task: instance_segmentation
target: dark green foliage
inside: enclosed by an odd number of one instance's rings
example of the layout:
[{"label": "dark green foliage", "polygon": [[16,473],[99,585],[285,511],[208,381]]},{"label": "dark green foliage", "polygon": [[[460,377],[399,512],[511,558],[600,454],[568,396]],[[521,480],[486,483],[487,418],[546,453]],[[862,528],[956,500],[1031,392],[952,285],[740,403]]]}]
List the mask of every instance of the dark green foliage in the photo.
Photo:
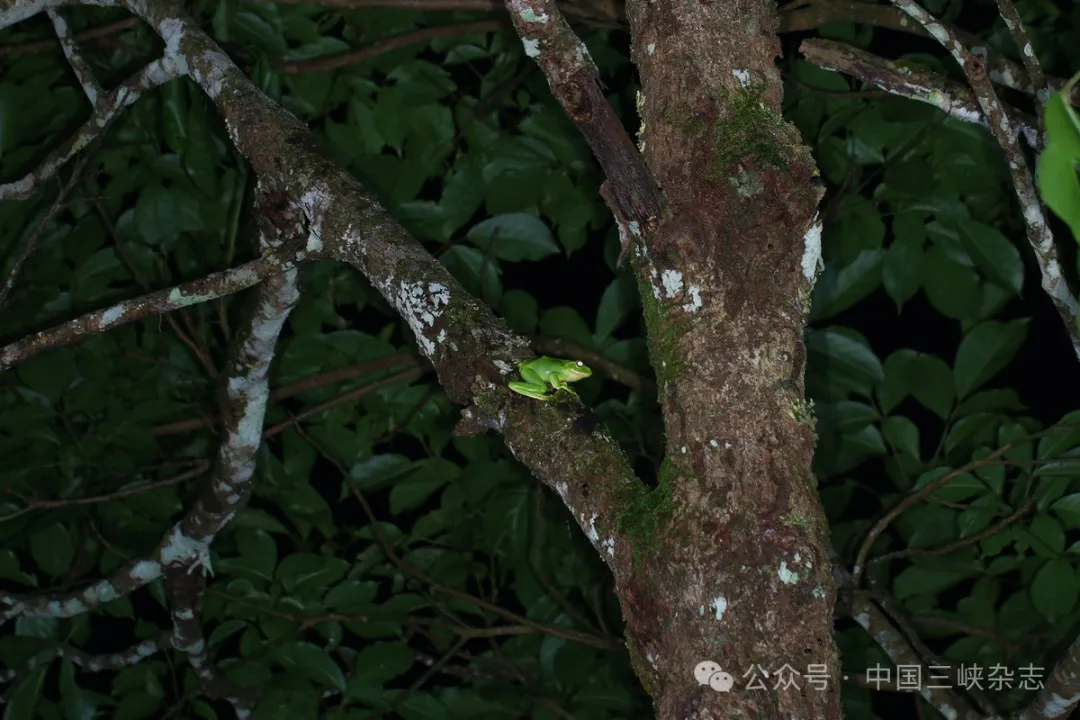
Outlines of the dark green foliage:
[{"label": "dark green foliage", "polygon": [[[303,267],[303,295],[279,343],[253,499],[214,542],[214,566],[200,613],[211,658],[233,683],[265,689],[256,718],[630,718],[650,715],[621,640],[621,622],[607,571],[558,498],[538,485],[495,437],[453,438],[458,414],[433,377],[415,364],[410,332],[367,282],[349,267],[323,261]],[[949,482],[899,517],[871,555],[911,548],[952,552],[908,557],[868,569],[951,663],[1050,665],[1046,650],[1080,621],[1077,539],[1080,526],[1080,413],[1037,417],[1009,368],[1031,340],[1033,305],[1047,303],[1024,266],[1029,256],[999,151],[987,132],[901,98],[844,98],[856,82],[797,60],[787,68],[786,113],[812,148],[830,193],[823,205],[825,263],[809,315],[807,387],[818,419],[817,471],[835,546],[849,565],[870,524],[904,495],[958,470]],[[333,13],[315,6],[229,2],[193,2],[200,19],[265,92],[319,132],[326,145],[460,281],[522,334],[570,342],[631,372],[650,376],[636,283],[614,269],[617,242],[587,147],[549,95],[512,32],[445,37],[404,45],[334,72],[281,73],[279,64],[333,55],[449,19],[443,14],[372,9]],[[218,388],[208,372],[221,370],[243,298],[229,298],[126,326],[38,356],[0,377],[0,589],[21,592],[79,587],[150,551],[195,498],[217,449]],[[118,301],[238,264],[255,254],[246,227],[255,182],[210,103],[184,79],[146,94],[85,152],[86,163],[62,206],[45,224],[0,319],[1,344]],[[158,582],[91,617],[19,619],[0,638],[0,666],[23,671],[5,690],[5,720],[230,716],[232,710],[201,698],[194,674],[173,650],[118,670],[89,674],[53,652],[60,644],[100,655],[153,638],[167,625]],[[84,120],[88,107],[60,51],[7,54],[0,69],[0,182],[17,179]],[[646,475],[661,481],[620,520],[652,548],[678,475],[660,472],[664,433],[652,391],[628,391],[598,374],[574,386]],[[76,165],[71,163],[27,200],[0,205],[0,280]],[[139,27],[83,47],[102,84],[111,87],[158,53],[158,39]],[[619,32],[582,29],[628,127],[637,121]],[[838,634],[847,669],[856,673],[889,660],[861,629]],[[75,7],[63,11],[75,32],[124,17],[123,13]],[[1047,56],[1075,66],[1075,41],[1038,31]],[[845,687],[847,718],[875,718],[866,688]],[[40,17],[4,32],[4,44],[52,37]],[[821,34],[867,46],[871,28],[833,23]],[[946,631],[941,622],[964,620],[986,633]],[[886,326],[918,341],[889,346]],[[753,127],[735,129],[735,140],[761,142]],[[995,533],[986,531],[1024,507],[1029,510]],[[328,372],[339,379],[291,392]],[[1041,386],[1075,385],[1073,373]]]}]

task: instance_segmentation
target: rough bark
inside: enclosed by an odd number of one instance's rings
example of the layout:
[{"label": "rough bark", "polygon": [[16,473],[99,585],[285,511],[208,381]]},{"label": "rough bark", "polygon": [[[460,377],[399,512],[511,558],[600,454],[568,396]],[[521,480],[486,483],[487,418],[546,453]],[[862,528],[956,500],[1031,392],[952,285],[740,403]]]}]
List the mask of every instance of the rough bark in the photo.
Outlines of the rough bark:
[{"label": "rough bark", "polygon": [[[775,4],[766,0],[731,3],[651,3],[640,0],[628,4],[635,62],[642,77],[643,155],[669,206],[655,232],[631,237],[633,264],[640,281],[667,435],[667,460],[659,491],[670,494],[670,516],[658,527],[655,550],[642,552],[632,570],[619,578],[619,590],[638,667],[663,718],[840,718],[837,650],[831,633],[835,598],[828,553],[828,528],[810,466],[815,442],[811,409],[803,402],[804,318],[818,263],[820,232],[814,218],[820,197],[813,160],[793,127],[782,119]],[[701,661],[716,661],[736,682],[727,694],[699,685],[692,670]],[[820,676],[819,689],[804,676],[813,671]]]}]

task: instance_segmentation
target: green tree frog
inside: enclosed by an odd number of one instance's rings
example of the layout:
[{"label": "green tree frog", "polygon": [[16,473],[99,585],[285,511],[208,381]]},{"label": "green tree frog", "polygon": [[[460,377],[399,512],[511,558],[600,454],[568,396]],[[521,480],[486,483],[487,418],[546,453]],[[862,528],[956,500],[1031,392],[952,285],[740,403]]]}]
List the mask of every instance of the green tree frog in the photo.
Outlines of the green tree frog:
[{"label": "green tree frog", "polygon": [[553,390],[566,390],[573,393],[568,384],[591,376],[593,371],[581,361],[559,359],[543,356],[530,361],[519,363],[519,370],[523,381],[512,381],[508,384],[511,391],[543,401],[551,399],[554,395],[547,393],[549,383]]}]

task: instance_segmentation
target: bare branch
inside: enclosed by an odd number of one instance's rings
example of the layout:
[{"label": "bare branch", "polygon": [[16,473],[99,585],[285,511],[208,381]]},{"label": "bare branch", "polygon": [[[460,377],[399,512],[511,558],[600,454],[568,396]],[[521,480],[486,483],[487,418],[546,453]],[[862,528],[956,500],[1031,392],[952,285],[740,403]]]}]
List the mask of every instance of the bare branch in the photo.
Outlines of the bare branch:
[{"label": "bare branch", "polygon": [[1050,94],[1043,71],[1012,0],[997,0],[999,11],[1014,40],[1020,53],[1029,81],[1034,88],[1036,97],[1040,108],[1048,102]]},{"label": "bare branch", "polygon": [[1069,717],[1080,702],[1080,639],[1076,639],[1068,648],[1063,657],[1059,659],[1044,686],[1029,706],[1018,716],[1018,720],[1053,720]]},{"label": "bare branch", "polygon": [[276,251],[234,268],[209,275],[204,278],[121,302],[107,308],[89,313],[69,322],[24,338],[0,348],[0,373],[46,350],[68,344],[88,335],[102,332],[119,325],[232,294],[250,287],[272,274],[294,270],[301,261],[318,258],[318,253],[310,253],[301,247]]},{"label": "bare branch", "polygon": [[229,681],[216,668],[209,654],[198,613],[201,597],[205,588],[205,575],[200,572],[191,572],[193,568],[181,565],[166,567],[165,572],[165,586],[173,627],[170,639],[172,647],[185,654],[204,692],[211,697],[226,699],[233,707],[238,719],[249,718],[257,697],[253,693],[242,690]]},{"label": "bare branch", "polygon": [[24,500],[27,506],[6,516],[0,516],[0,522],[7,521],[36,509],[51,509],[73,505],[98,504],[168,486],[179,484],[203,474],[209,469],[210,463],[205,460],[200,460],[191,469],[172,477],[155,482],[135,484],[116,491],[95,496],[79,498],[70,498],[50,500],[46,499],[36,499]]},{"label": "bare branch", "polygon": [[277,62],[273,66],[281,72],[289,74],[328,70],[355,65],[400,47],[437,38],[495,32],[507,26],[507,22],[500,20],[485,20],[421,28],[384,39],[358,50],[337,55],[290,62]]},{"label": "bare branch", "polygon": [[97,107],[99,98],[102,93],[102,89],[95,78],[88,64],[79,51],[76,43],[69,31],[67,24],[55,9],[48,9],[47,14],[54,26],[59,41],[73,71],[92,106]]},{"label": "bare branch", "polygon": [[[801,44],[800,51],[809,60],[820,67],[850,75],[892,94],[928,103],[940,109],[951,117],[989,127],[975,94],[971,89],[941,76],[904,67],[895,62],[838,42],[820,39],[807,39]],[[1006,111],[1014,124],[1023,133],[1029,145],[1035,149],[1038,141],[1037,123],[1035,118],[1007,106]]]},{"label": "bare branch", "polygon": [[618,220],[623,242],[622,258],[627,251],[632,236],[639,236],[661,220],[664,200],[641,155],[604,96],[598,72],[585,46],[562,17],[555,0],[506,0],[506,7],[524,44],[526,52],[544,72],[553,95],[587,141],[606,177],[601,193]]},{"label": "bare branch", "polygon": [[990,130],[1004,152],[1015,190],[1020,202],[1029,242],[1034,251],[1042,276],[1042,287],[1050,298],[1063,322],[1076,354],[1080,359],[1080,325],[1078,321],[1077,304],[1067,285],[1052,234],[1037,194],[1033,178],[1016,137],[1012,122],[1002,107],[988,75],[985,57],[965,49],[954,33],[935,19],[913,0],[891,0],[894,4],[925,27],[930,34],[949,51],[964,72],[975,93]]},{"label": "bare branch", "polygon": [[[135,17],[130,17],[78,32],[72,36],[74,40],[79,41],[96,40],[135,26],[139,24],[139,19]],[[6,45],[0,45],[0,57],[34,53],[55,49],[59,42],[56,38],[51,40],[35,41]]]},{"label": "bare branch", "polygon": [[[236,336],[236,347],[227,376],[224,408],[226,413],[224,437],[219,450],[215,471],[206,484],[201,495],[182,520],[174,525],[148,557],[130,563],[109,577],[74,592],[40,596],[22,596],[0,592],[0,620],[21,616],[69,617],[86,612],[132,592],[161,577],[166,568],[183,567],[186,573],[201,567],[210,570],[210,545],[216,535],[246,503],[251,491],[255,454],[261,442],[262,429],[269,392],[267,376],[275,345],[285,320],[298,300],[297,270],[281,262],[267,266],[279,272],[257,290],[256,303],[245,329]],[[264,231],[265,246],[282,245]],[[279,257],[271,254],[262,259]]]},{"label": "bare branch", "polygon": [[135,644],[124,650],[113,653],[94,655],[82,651],[74,647],[62,645],[57,647],[50,653],[44,652],[31,659],[26,668],[5,668],[0,671],[0,683],[11,682],[27,672],[59,658],[66,658],[85,672],[93,673],[107,671],[115,671],[130,667],[155,654],[168,645],[168,634],[163,634],[156,639],[144,640]]},{"label": "bare branch", "polygon": [[[410,326],[422,354],[431,360],[450,399],[462,404],[475,404],[467,416],[504,433],[513,452],[549,487],[565,489],[564,499],[578,521],[605,551],[602,558],[610,564],[631,564],[631,545],[612,521],[600,531],[591,524],[596,517],[616,518],[644,487],[611,437],[581,430],[574,421],[581,408],[551,405],[542,443],[533,430],[540,420],[534,402],[527,402],[505,389],[505,379],[528,354],[527,340],[511,333],[484,303],[470,294],[359,184],[353,175],[324,153],[304,124],[267,98],[191,18],[176,14],[174,6],[134,4],[130,7],[164,39],[166,55],[185,68],[222,114],[230,138],[251,164],[264,187],[297,189],[297,201],[307,224],[309,250],[357,267]],[[566,477],[567,467],[589,467],[589,477]],[[595,113],[611,112],[605,98],[598,92]],[[609,480],[600,485],[587,485],[598,474]]]},{"label": "bare branch", "polygon": [[[923,666],[922,661],[903,634],[890,623],[888,618],[876,604],[871,601],[865,592],[856,592],[854,598],[852,608],[852,617],[874,640],[897,666]],[[974,709],[956,692],[950,687],[931,686],[920,682],[918,691],[924,700],[946,717],[962,720],[986,720],[985,716]]]},{"label": "bare branch", "polygon": [[[89,118],[84,125],[63,143],[50,152],[43,162],[30,173],[17,181],[0,185],[0,201],[27,198],[41,182],[51,176],[69,159],[76,153],[85,148],[90,141],[101,135],[122,110],[135,102],[144,91],[154,88],[184,74],[171,58],[166,57],[150,63],[114,90],[99,97]],[[1,21],[4,15],[0,13]],[[0,27],[5,24],[0,21]]]},{"label": "bare branch", "polygon": [[[857,0],[798,0],[779,7],[779,33],[806,32],[834,22],[851,22],[926,37],[932,37],[923,27],[895,8]],[[466,10],[500,12],[506,10],[502,0],[322,0],[320,6],[344,9],[389,8],[401,10],[444,11]],[[985,45],[983,40],[958,28],[951,28],[962,41],[974,49],[986,49],[988,71],[993,82],[1033,95],[1043,85],[1033,83],[1023,66],[1012,61]],[[560,0],[557,4],[560,11],[569,20],[601,27],[627,27],[624,3],[611,1],[569,2]],[[1060,89],[1067,80],[1059,78],[1048,78],[1050,90]],[[304,4],[308,0],[264,0],[273,4]],[[1080,101],[1080,87],[1074,98]]]},{"label": "bare branch", "polygon": [[0,310],[5,306],[23,265],[33,252],[40,237],[49,223],[63,205],[65,199],[80,176],[88,158],[85,154],[77,163],[71,175],[61,189],[57,197],[36,227],[27,237],[20,252],[16,256],[0,290]]}]

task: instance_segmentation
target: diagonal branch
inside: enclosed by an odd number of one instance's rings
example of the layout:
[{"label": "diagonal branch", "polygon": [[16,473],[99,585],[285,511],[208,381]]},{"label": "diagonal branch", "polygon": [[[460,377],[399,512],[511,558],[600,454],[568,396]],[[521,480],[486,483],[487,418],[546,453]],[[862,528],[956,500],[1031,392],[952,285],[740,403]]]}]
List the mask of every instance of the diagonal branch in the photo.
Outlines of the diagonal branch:
[{"label": "diagonal branch", "polygon": [[[31,172],[19,180],[0,185],[0,200],[23,199],[29,196],[38,184],[50,177],[76,153],[85,148],[88,143],[102,134],[122,110],[135,102],[144,91],[152,89],[182,75],[181,69],[169,58],[162,58],[149,64],[115,89],[98,97],[98,101],[94,103],[90,118],[67,140],[52,150],[44,160]],[[0,20],[6,19],[0,11]],[[0,21],[0,26],[8,24]]]},{"label": "diagonal branch", "polygon": [[1040,110],[1048,102],[1050,94],[1043,71],[1012,0],[997,0],[998,8],[1001,16],[1009,30],[1020,53],[1028,79],[1035,91],[1038,106]]},{"label": "diagonal branch", "polygon": [[[162,577],[167,569],[181,567],[188,573],[200,567],[210,571],[210,545],[216,535],[246,503],[251,491],[255,454],[261,442],[262,428],[269,394],[268,375],[277,340],[286,319],[298,300],[297,271],[279,263],[278,272],[257,290],[256,301],[243,331],[237,334],[228,372],[223,407],[223,435],[214,472],[207,480],[202,493],[187,514],[169,530],[159,544],[147,557],[130,563],[109,577],[73,592],[39,596],[24,596],[0,592],[0,621],[19,616],[69,617],[91,611],[101,605],[126,595]],[[268,247],[279,247],[284,243],[271,238],[264,232]]]},{"label": "diagonal branch", "polygon": [[[922,661],[905,637],[895,628],[881,609],[871,602],[866,592],[855,592],[851,616],[875,641],[897,667],[923,667]],[[985,716],[977,711],[951,687],[925,685],[921,683],[917,690],[924,700],[945,717],[961,720],[984,720]],[[885,684],[889,685],[887,677]]]},{"label": "diagonal branch", "polygon": [[283,73],[290,74],[330,70],[359,64],[392,50],[412,44],[437,38],[461,36],[499,31],[507,25],[503,20],[483,20],[461,23],[420,28],[386,38],[360,49],[327,57],[319,57],[296,61],[281,61],[274,63],[273,67]]},{"label": "diagonal branch", "polygon": [[321,254],[308,251],[302,246],[273,251],[257,259],[234,268],[209,275],[204,278],[121,302],[27,337],[0,348],[0,373],[46,350],[69,344],[85,336],[98,333],[126,323],[229,295],[250,287],[274,274],[294,270],[301,261],[317,259]]},{"label": "diagonal branch", "polygon": [[16,255],[0,288],[0,309],[4,308],[8,301],[22,267],[33,252],[39,240],[45,229],[63,205],[66,197],[81,176],[88,157],[84,155],[76,164],[69,178],[62,187],[56,198],[36,227],[28,235],[21,248]]},{"label": "diagonal branch", "polygon": [[51,8],[46,12],[54,27],[59,41],[67,59],[91,105],[95,107],[98,105],[98,98],[102,95],[102,90],[86,60],[81,54],[75,41],[69,31],[67,24],[57,10]]},{"label": "diagonal branch", "polygon": [[[850,75],[892,94],[927,103],[940,109],[951,117],[968,122],[975,122],[989,129],[989,125],[982,111],[975,93],[968,87],[936,74],[914,70],[857,48],[834,41],[814,38],[803,41],[799,50],[807,59],[820,67]],[[1037,123],[1034,117],[1010,107],[1004,108],[1013,123],[1025,137],[1031,147],[1036,148],[1038,142]]]},{"label": "diagonal branch", "polygon": [[[845,22],[860,24],[930,38],[930,34],[919,23],[914,23],[902,12],[892,7],[858,0],[794,0],[778,7],[779,34],[811,31],[828,23]],[[506,12],[504,0],[322,0],[321,7],[344,9],[387,8],[402,10],[433,11],[470,11]],[[969,47],[986,49],[989,74],[994,82],[1031,95],[1044,85],[1038,81],[1033,83],[1024,65],[1013,62],[988,46],[976,36],[958,28],[950,28]],[[626,29],[625,4],[611,0],[583,2],[558,0],[557,5],[562,15],[571,21],[598,27]],[[1064,86],[1066,79],[1048,77],[1049,89],[1056,90]],[[263,0],[269,3],[286,5],[306,4],[308,0]],[[1027,41],[1017,41],[1022,53]],[[1080,102],[1080,87],[1074,99]],[[1025,65],[1028,58],[1024,53]]]},{"label": "diagonal branch", "polygon": [[996,94],[988,74],[985,56],[966,49],[953,31],[935,19],[913,0],[892,0],[893,4],[920,23],[930,35],[947,49],[962,69],[973,89],[990,131],[1004,152],[1016,194],[1020,202],[1028,240],[1034,252],[1042,277],[1042,287],[1053,303],[1066,328],[1067,334],[1079,359],[1080,357],[1080,325],[1076,301],[1067,285],[1052,234],[1036,191],[1033,177],[1018,141],[1013,123]]},{"label": "diagonal branch", "polygon": [[[96,40],[135,26],[139,24],[138,18],[130,17],[78,32],[71,36],[76,41]],[[55,39],[40,41],[35,41],[6,45],[0,45],[0,57],[11,56],[40,52],[54,49],[59,41]]]},{"label": "diagonal branch", "polygon": [[585,431],[576,420],[582,410],[577,403],[541,405],[509,392],[505,384],[520,360],[529,357],[527,340],[511,333],[483,302],[466,292],[451,274],[416,241],[347,170],[325,154],[304,124],[266,97],[200,27],[170,5],[131,3],[130,7],[164,39],[166,56],[182,66],[213,102],[224,119],[231,140],[250,163],[264,187],[286,189],[294,194],[309,227],[308,249],[357,267],[410,327],[422,354],[430,359],[450,399],[473,406],[466,411],[469,427],[495,429],[504,434],[509,448],[545,484],[556,489],[610,565],[630,569],[632,543],[616,525],[617,518],[645,489],[615,441],[607,433]]},{"label": "diagonal branch", "polygon": [[1068,648],[1063,656],[1059,659],[1044,686],[1026,709],[1019,715],[1017,720],[1050,720],[1069,717],[1080,702],[1080,639],[1076,639]]},{"label": "diagonal branch", "polygon": [[506,0],[506,5],[524,45],[526,54],[534,60],[544,73],[553,95],[587,141],[606,177],[601,193],[618,220],[623,242],[623,256],[627,251],[631,237],[640,235],[659,222],[665,203],[658,187],[640,154],[604,95],[598,71],[586,47],[566,22],[554,0]]}]

